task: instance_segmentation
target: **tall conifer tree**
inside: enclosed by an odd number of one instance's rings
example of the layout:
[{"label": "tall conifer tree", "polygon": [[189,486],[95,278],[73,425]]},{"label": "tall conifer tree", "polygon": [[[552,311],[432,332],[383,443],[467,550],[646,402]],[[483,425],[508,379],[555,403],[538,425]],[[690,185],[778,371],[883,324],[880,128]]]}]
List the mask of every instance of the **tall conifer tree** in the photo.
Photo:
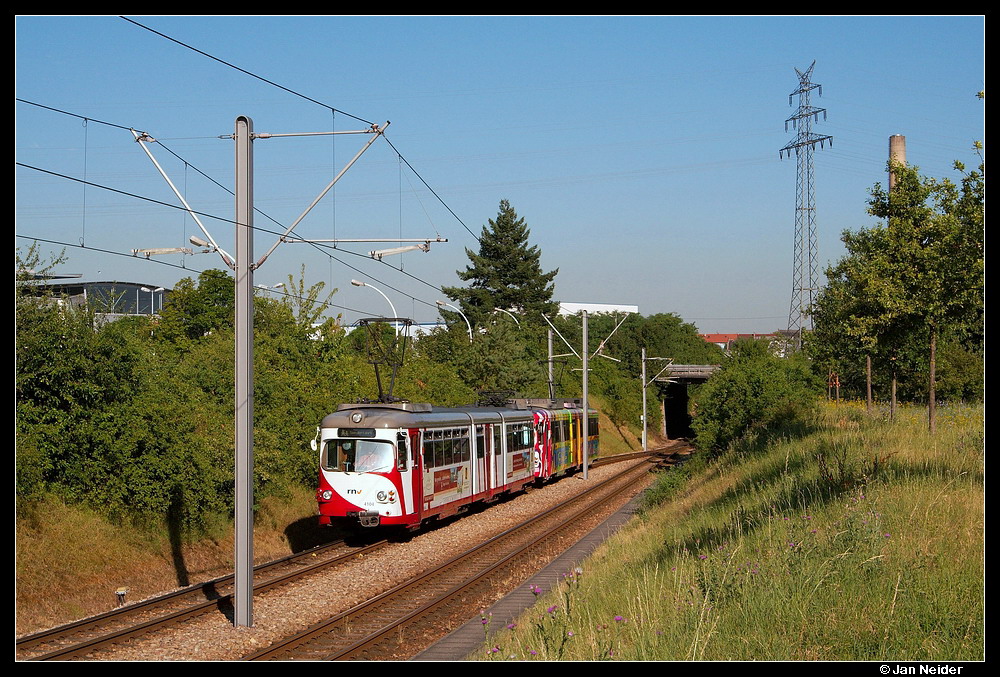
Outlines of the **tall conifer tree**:
[{"label": "tall conifer tree", "polygon": [[554,288],[553,280],[559,269],[543,273],[540,263],[540,251],[538,246],[528,246],[530,232],[523,218],[519,218],[507,199],[500,202],[497,218],[489,220],[481,231],[479,253],[465,249],[471,263],[464,271],[456,271],[460,279],[471,284],[467,287],[444,287],[443,292],[458,303],[474,328],[485,325],[490,315],[498,308],[521,314],[552,314],[559,309],[552,299]]}]

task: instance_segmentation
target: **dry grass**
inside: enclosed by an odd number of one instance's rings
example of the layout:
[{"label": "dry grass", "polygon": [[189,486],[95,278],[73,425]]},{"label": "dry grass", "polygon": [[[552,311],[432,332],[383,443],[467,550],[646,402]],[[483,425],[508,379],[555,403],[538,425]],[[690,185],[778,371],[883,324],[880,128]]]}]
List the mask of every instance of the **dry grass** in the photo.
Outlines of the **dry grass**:
[{"label": "dry grass", "polygon": [[929,436],[920,410],[905,411],[896,424],[863,418],[848,409],[834,410],[804,438],[780,439],[727,454],[684,485],[682,491],[604,545],[584,567],[585,572],[522,616],[513,632],[501,631],[481,653],[494,659],[603,660],[981,660],[984,655],[984,501],[982,408],[954,408],[942,416],[936,437]]},{"label": "dry grass", "polygon": [[[234,546],[231,532],[223,536],[172,546],[167,530],[152,531],[112,524],[88,509],[66,505],[52,497],[16,522],[16,634],[20,635],[110,610],[118,603],[115,591],[121,587],[128,587],[127,601],[132,602],[181,586],[209,579],[232,571]],[[288,526],[304,521],[315,524],[313,492],[302,489],[285,501],[267,499],[255,518],[254,554],[258,562],[292,553]]]}]

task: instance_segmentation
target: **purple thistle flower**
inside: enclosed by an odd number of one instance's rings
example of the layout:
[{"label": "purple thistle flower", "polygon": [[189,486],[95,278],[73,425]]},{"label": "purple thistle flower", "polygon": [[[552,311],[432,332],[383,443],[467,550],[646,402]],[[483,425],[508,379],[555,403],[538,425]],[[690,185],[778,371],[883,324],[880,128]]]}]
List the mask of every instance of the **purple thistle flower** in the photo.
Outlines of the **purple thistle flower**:
[{"label": "purple thistle flower", "polygon": [[571,630],[570,629],[567,633],[568,638],[569,637],[573,637],[575,633]]},{"label": "purple thistle flower", "polygon": [[517,624],[512,622],[512,623],[507,624],[506,628],[509,630],[512,630],[516,628]]},{"label": "purple thistle flower", "polygon": [[552,614],[558,609],[558,605],[552,605],[554,606],[550,606],[547,610],[547,613]]},{"label": "purple thistle flower", "polygon": [[615,621],[620,623],[625,622],[626,622],[627,618],[626,620],[623,616],[617,615],[614,618]]},{"label": "purple thistle flower", "polygon": [[529,653],[530,655],[534,656],[538,655],[538,652],[534,650],[530,650]]},{"label": "purple thistle flower", "polygon": [[699,559],[703,560],[707,559],[708,556],[703,554],[699,556]]}]

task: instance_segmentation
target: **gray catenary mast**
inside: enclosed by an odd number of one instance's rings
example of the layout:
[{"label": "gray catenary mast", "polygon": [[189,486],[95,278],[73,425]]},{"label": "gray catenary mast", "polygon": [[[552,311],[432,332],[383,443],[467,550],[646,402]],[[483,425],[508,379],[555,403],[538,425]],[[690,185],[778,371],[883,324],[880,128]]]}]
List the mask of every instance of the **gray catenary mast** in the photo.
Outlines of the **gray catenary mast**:
[{"label": "gray catenary mast", "polygon": [[794,335],[796,348],[801,346],[802,331],[812,329],[809,309],[818,291],[814,163],[813,159],[815,146],[819,144],[821,148],[828,142],[832,145],[832,136],[812,133],[812,124],[814,120],[818,122],[820,113],[826,120],[826,109],[811,106],[810,93],[816,88],[821,96],[822,86],[809,81],[815,64],[815,60],[805,72],[795,69],[799,80],[799,87],[789,95],[789,105],[792,105],[792,98],[798,94],[798,108],[795,114],[786,120],[785,128],[788,132],[789,122],[797,133],[795,138],[779,150],[779,157],[795,153],[797,161],[797,179],[792,292],[788,323],[789,334]]}]

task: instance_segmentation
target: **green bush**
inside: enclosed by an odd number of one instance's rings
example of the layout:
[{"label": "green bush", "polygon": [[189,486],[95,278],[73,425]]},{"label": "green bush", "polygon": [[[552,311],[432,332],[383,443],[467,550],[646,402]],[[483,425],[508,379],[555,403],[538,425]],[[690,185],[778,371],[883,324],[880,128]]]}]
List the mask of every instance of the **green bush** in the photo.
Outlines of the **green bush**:
[{"label": "green bush", "polygon": [[820,391],[805,359],[798,355],[788,358],[780,358],[772,354],[766,342],[748,340],[738,342],[734,347],[730,358],[716,374],[701,388],[695,401],[695,414],[692,425],[695,435],[695,445],[703,450],[717,452],[750,433],[805,419],[816,406],[816,398]]}]

